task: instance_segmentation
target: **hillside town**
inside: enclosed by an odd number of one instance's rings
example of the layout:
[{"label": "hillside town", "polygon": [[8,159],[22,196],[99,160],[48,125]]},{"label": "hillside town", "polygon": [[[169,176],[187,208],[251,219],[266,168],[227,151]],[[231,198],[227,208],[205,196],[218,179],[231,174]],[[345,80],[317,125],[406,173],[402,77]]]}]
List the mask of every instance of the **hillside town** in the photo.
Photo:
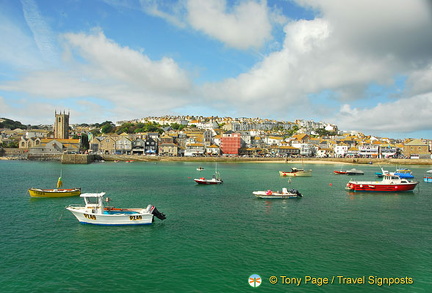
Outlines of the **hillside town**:
[{"label": "hillside town", "polygon": [[[431,159],[432,140],[420,139],[412,139],[398,140],[367,135],[359,132],[350,132],[339,130],[337,126],[329,123],[300,120],[289,122],[255,118],[206,117],[198,116],[173,116],[151,117],[102,125],[70,124],[70,113],[56,111],[53,125],[31,129],[15,128],[17,129],[0,128],[0,156],[13,156],[34,155],[38,156],[66,154],[125,155],[185,157],[201,157],[212,156],[292,158],[306,157],[327,158],[392,158]],[[136,127],[147,125],[151,128]],[[6,119],[0,119],[1,123]]]}]

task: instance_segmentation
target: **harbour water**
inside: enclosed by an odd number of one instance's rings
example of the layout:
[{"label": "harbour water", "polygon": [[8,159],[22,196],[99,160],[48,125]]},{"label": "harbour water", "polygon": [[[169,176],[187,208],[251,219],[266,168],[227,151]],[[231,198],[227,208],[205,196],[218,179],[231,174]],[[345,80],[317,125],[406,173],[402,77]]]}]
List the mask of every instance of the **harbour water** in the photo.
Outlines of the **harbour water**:
[{"label": "harbour water", "polygon": [[[423,183],[423,174],[430,166],[409,166],[420,184],[414,192],[390,194],[380,193],[348,193],[344,188],[350,177],[345,175],[332,175],[341,165],[306,165],[313,170],[313,176],[289,179],[280,177],[277,171],[288,170],[293,165],[273,163],[221,163],[217,166],[224,180],[223,185],[201,186],[196,184],[192,178],[211,177],[215,167],[214,163],[169,162],[97,163],[86,165],[65,165],[55,162],[0,161],[1,202],[0,241],[1,263],[0,284],[1,292],[290,292],[432,292],[432,183]],[[31,187],[53,188],[61,172],[65,188],[81,187],[84,192],[106,192],[115,207],[144,207],[151,203],[168,216],[165,221],[156,220],[152,226],[97,226],[80,224],[64,206],[83,203],[80,197],[44,199],[31,199],[26,190]],[[305,196],[300,199],[272,200],[255,199],[251,192],[255,190],[281,190],[283,187],[296,188]],[[356,166],[347,165],[343,167],[362,169],[366,174],[355,179],[374,180],[379,167],[374,165]],[[260,275],[259,287],[253,288],[249,283],[249,277],[254,274]],[[195,169],[200,166],[206,169],[200,172]]]}]

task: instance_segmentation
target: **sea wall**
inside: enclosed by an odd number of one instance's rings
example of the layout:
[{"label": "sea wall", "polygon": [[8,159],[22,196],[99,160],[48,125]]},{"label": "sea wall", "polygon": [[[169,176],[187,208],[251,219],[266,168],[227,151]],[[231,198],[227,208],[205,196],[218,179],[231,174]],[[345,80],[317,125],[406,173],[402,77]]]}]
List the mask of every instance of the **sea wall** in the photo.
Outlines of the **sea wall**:
[{"label": "sea wall", "polygon": [[25,160],[27,159],[28,149],[10,148],[2,148],[1,151],[0,155],[4,156],[2,157],[11,160]]},{"label": "sea wall", "polygon": [[387,159],[365,158],[285,158],[237,157],[172,157],[156,156],[134,155],[103,155],[101,158],[106,161],[136,161],[165,162],[163,161],[172,162],[178,161],[189,162],[228,162],[239,163],[243,162],[245,163],[250,162],[277,163],[300,164],[302,163],[309,164],[307,163],[318,164],[322,163],[327,164],[336,164],[340,163],[345,164],[365,164],[388,165],[402,166],[403,165],[432,165],[432,159]]},{"label": "sea wall", "polygon": [[62,155],[61,156],[61,163],[64,164],[88,164],[94,161],[95,159],[94,155],[80,154],[64,154]]}]

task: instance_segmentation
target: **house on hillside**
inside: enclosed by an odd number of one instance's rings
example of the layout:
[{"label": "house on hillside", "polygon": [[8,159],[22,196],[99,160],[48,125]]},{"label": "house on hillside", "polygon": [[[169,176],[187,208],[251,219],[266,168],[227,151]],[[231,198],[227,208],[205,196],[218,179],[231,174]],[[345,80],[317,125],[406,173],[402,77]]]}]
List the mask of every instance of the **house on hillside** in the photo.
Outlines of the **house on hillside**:
[{"label": "house on hillside", "polygon": [[422,140],[418,139],[414,139],[414,140],[404,144],[403,151],[405,157],[410,158],[416,158],[429,159],[431,158],[431,154],[430,150],[429,145]]},{"label": "house on hillside", "polygon": [[335,157],[341,158],[345,157],[348,153],[349,146],[345,144],[337,144],[339,145],[335,145],[334,149],[334,153]]},{"label": "house on hillside", "polygon": [[367,158],[378,158],[379,154],[379,145],[373,144],[363,144],[365,145],[361,145],[358,147],[359,151],[358,154],[360,157]]},{"label": "house on hillside", "polygon": [[220,150],[219,146],[212,144],[214,145],[211,145],[207,147],[206,146],[205,152],[207,155],[212,156],[219,156],[220,154]]},{"label": "house on hillside", "polygon": [[221,140],[220,149],[221,147],[221,152],[225,155],[239,155],[239,151],[242,145],[241,142],[241,134],[239,133],[233,133],[232,131],[228,131],[222,135]]},{"label": "house on hillside", "polygon": [[306,157],[311,157],[315,155],[316,153],[316,147],[311,144],[307,143],[301,143],[298,141],[296,141],[291,143],[292,147],[299,149],[300,149],[300,155]]},{"label": "house on hillside", "polygon": [[120,136],[114,134],[112,135],[100,136],[92,138],[89,143],[90,151],[95,154],[115,154],[116,148],[116,141],[120,139]]},{"label": "house on hillside", "polygon": [[158,140],[155,136],[151,135],[149,135],[145,141],[145,154],[148,155],[156,155],[158,150]]},{"label": "house on hillside", "polygon": [[271,153],[278,157],[296,157],[300,155],[300,149],[292,146],[274,146],[276,147],[271,147],[270,150]]},{"label": "house on hillside", "polygon": [[133,145],[131,140],[128,136],[128,135],[124,133],[125,134],[120,135],[120,137],[119,139],[115,141],[115,154],[121,155],[126,154],[131,154],[132,149]]},{"label": "house on hillside", "polygon": [[205,151],[205,145],[202,143],[187,143],[185,147],[184,154],[185,157],[202,156],[204,155]]},{"label": "house on hillside", "polygon": [[179,152],[179,148],[175,141],[174,137],[166,135],[160,138],[160,142],[158,148],[158,154],[162,156],[178,156]]}]

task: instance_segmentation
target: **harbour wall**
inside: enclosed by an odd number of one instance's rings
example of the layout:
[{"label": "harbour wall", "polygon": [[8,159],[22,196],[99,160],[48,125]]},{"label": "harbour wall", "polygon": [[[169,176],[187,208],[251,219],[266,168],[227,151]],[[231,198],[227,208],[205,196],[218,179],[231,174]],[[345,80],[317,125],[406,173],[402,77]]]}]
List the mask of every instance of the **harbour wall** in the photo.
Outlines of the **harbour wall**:
[{"label": "harbour wall", "polygon": [[268,163],[277,163],[300,164],[304,163],[318,164],[322,163],[325,164],[365,164],[388,165],[393,165],[397,166],[406,165],[432,165],[432,159],[388,159],[366,158],[286,158],[288,159],[283,158],[239,157],[174,157],[154,156],[132,155],[104,155],[100,157],[106,161],[135,161],[158,162],[174,162],[178,161],[187,162],[224,162],[243,163],[251,162],[255,163],[259,162]]},{"label": "harbour wall", "polygon": [[95,158],[95,156],[94,155],[80,154],[65,154],[61,155],[61,163],[64,164],[88,164],[94,162]]},{"label": "harbour wall", "polygon": [[88,164],[98,160],[113,161],[136,161],[159,162],[174,162],[178,161],[187,162],[222,162],[245,163],[250,162],[257,163],[261,162],[266,163],[271,163],[306,164],[310,163],[315,164],[361,164],[392,165],[398,166],[407,165],[428,165],[432,166],[432,159],[389,159],[367,158],[273,158],[251,157],[175,157],[155,156],[133,155],[104,155],[100,156],[83,154],[30,154],[25,149],[11,148],[4,148],[2,154],[0,154],[0,159],[9,160],[28,160],[51,161],[59,161],[64,164]]}]

